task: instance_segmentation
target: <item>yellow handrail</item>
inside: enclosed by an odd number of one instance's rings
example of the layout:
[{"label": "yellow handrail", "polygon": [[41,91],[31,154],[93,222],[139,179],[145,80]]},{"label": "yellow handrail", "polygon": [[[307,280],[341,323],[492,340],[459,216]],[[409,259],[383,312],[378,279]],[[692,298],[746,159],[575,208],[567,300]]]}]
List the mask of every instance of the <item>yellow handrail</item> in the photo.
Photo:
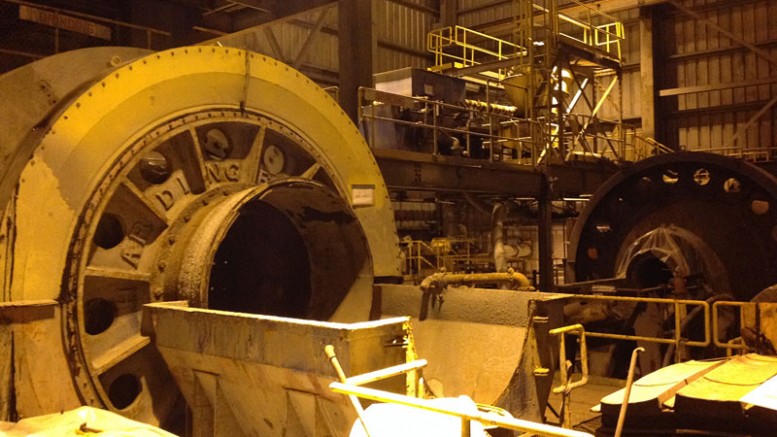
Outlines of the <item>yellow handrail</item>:
[{"label": "yellow handrail", "polygon": [[[341,382],[332,382],[329,386],[331,391],[349,396],[352,400],[356,397],[387,403],[392,403],[457,417],[461,419],[462,436],[470,436],[470,421],[476,421],[486,425],[494,426],[506,429],[535,433],[540,435],[566,437],[593,437],[587,433],[501,415],[494,412],[472,411],[458,407],[443,406],[431,400],[365,387],[361,385],[400,375],[418,372],[427,364],[425,360],[418,360],[352,377],[346,377],[336,357],[333,346],[327,344],[325,351],[327,357],[335,369]],[[369,433],[367,423],[362,412],[361,404],[356,400],[353,405],[366,432]]]},{"label": "yellow handrail", "polygon": [[[433,30],[427,34],[427,50],[435,55],[435,66],[441,66],[450,63],[458,63],[465,67],[473,66],[488,61],[501,60],[516,56],[517,54],[525,52],[524,48],[516,44],[465,27],[456,25],[457,26],[449,26]],[[482,43],[496,45],[495,49],[490,49],[477,45]],[[447,53],[444,49],[450,47],[457,48],[461,51],[453,50]]]},{"label": "yellow handrail", "polygon": [[[544,14],[550,14],[555,11],[555,16],[550,18],[555,22],[562,21],[572,26],[572,30],[582,31],[582,37],[574,35],[573,32],[565,32],[559,30],[559,34],[584,44],[604,51],[620,60],[621,58],[621,42],[625,40],[625,33],[623,23],[619,21],[614,17],[594,9],[587,5],[576,0],[571,0],[571,2],[579,6],[584,7],[587,11],[586,19],[577,19],[563,13],[558,12],[558,7],[551,10],[535,4],[533,5],[534,9]],[[608,22],[598,25],[594,24],[595,18]]]}]

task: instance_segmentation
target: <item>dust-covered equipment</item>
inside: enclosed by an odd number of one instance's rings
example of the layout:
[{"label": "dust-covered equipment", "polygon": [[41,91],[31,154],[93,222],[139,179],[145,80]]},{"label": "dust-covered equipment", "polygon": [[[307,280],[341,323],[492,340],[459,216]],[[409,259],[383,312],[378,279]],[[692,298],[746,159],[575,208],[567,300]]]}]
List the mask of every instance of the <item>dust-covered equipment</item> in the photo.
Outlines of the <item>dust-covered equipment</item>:
[{"label": "dust-covered equipment", "polygon": [[169,300],[187,299],[193,306],[318,320],[367,321],[374,278],[399,277],[399,248],[387,190],[371,154],[358,130],[327,93],[293,69],[271,58],[243,50],[218,47],[185,47],[156,53],[116,48],[85,49],[47,58],[0,77],[3,129],[0,193],[4,209],[2,236],[2,318],[12,323],[0,325],[0,404],[4,418],[26,417],[86,405],[104,407],[148,423],[166,425],[182,400],[171,376],[149,337],[141,334],[143,304]]},{"label": "dust-covered equipment", "polygon": [[[415,352],[405,322],[373,321],[398,314],[415,316],[426,357],[437,364],[426,373],[431,394],[472,396],[477,402],[500,403],[523,419],[541,421],[555,366],[554,348],[546,347],[548,329],[561,325],[564,297],[506,290],[472,299],[445,284],[430,293],[414,286],[373,290],[374,284],[400,282],[400,251],[387,187],[361,133],[326,92],[285,64],[258,54],[227,47],[186,47],[155,53],[115,48],[87,49],[47,58],[0,77],[3,129],[0,200],[5,205],[2,233],[4,281],[0,311],[7,323],[0,325],[0,406],[5,421],[87,406],[109,409],[129,418],[179,431],[192,418],[197,431],[281,435],[315,429],[335,433],[353,418],[339,410],[343,400],[326,387],[336,376],[322,363],[324,344],[334,344],[351,372],[362,373],[398,364]],[[484,361],[471,348],[500,354]],[[467,358],[451,367],[451,353]],[[489,313],[496,308],[506,312],[496,319]],[[253,387],[260,401],[245,395]],[[259,401],[262,414],[251,413]],[[535,364],[547,370],[535,374]]]}]

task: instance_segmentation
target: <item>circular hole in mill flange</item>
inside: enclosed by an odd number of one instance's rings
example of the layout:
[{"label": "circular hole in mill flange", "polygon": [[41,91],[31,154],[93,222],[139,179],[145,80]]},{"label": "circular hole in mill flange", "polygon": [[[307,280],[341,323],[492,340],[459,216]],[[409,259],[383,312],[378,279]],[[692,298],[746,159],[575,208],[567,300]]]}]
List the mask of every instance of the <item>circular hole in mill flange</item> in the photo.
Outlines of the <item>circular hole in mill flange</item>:
[{"label": "circular hole in mill flange", "polygon": [[700,186],[704,186],[708,185],[711,179],[710,173],[707,169],[703,168],[699,168],[694,172],[693,179],[696,184]]},{"label": "circular hole in mill flange", "polygon": [[85,319],[84,323],[86,332],[91,335],[97,335],[107,330],[112,324],[118,312],[115,304],[108,300],[100,298],[89,299],[85,306]]},{"label": "circular hole in mill flange", "polygon": [[663,172],[662,176],[662,180],[665,184],[669,185],[673,185],[677,183],[679,180],[679,173],[676,171],[672,169],[667,169]]},{"label": "circular hole in mill flange", "polygon": [[130,374],[122,374],[112,381],[108,389],[108,396],[114,407],[121,410],[130,406],[140,394],[142,387],[140,380],[136,375]]},{"label": "circular hole in mill flange", "polygon": [[762,200],[753,200],[751,203],[751,209],[754,214],[759,215],[763,215],[767,213],[770,209],[770,205],[768,201]]},{"label": "circular hole in mill flange", "polygon": [[729,178],[723,183],[724,192],[732,194],[739,193],[741,190],[741,184],[738,179],[734,178]]},{"label": "circular hole in mill flange", "polygon": [[104,249],[109,249],[118,245],[125,238],[125,231],[121,221],[118,216],[110,213],[105,213],[101,217],[93,237],[93,240],[96,245]]}]

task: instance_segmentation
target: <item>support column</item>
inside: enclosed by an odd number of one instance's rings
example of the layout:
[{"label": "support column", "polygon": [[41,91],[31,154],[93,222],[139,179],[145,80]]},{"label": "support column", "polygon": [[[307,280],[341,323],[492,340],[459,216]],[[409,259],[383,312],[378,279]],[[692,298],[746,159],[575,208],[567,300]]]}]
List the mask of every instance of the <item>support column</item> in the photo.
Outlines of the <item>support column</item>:
[{"label": "support column", "polygon": [[639,11],[640,57],[641,103],[642,136],[656,139],[656,120],[655,116],[656,96],[654,80],[655,76],[654,63],[653,26],[654,22],[653,17],[653,8],[647,7],[642,7]]},{"label": "support column", "polygon": [[339,0],[338,4],[339,20],[339,52],[340,104],[348,115],[354,122],[358,122],[358,88],[362,86],[373,87],[373,67],[377,44],[372,18],[373,0]]},{"label": "support column", "polygon": [[546,174],[544,174],[541,182],[540,195],[538,199],[539,220],[538,220],[539,272],[540,277],[539,286],[540,291],[547,292],[552,292],[555,288],[553,274],[553,249],[552,226],[552,191],[551,178]]},{"label": "support column", "polygon": [[[672,96],[660,97],[661,90],[678,88],[678,75],[676,66],[669,66],[667,58],[677,44],[675,32],[670,31],[672,18],[668,16],[667,10],[671,5],[659,4],[645,9],[649,10],[652,33],[650,40],[650,51],[640,50],[643,61],[645,56],[652,56],[653,71],[650,77],[653,85],[653,93],[651,97],[654,104],[653,114],[655,139],[659,142],[674,150],[679,150],[680,146],[679,142],[678,121],[667,115],[677,112],[678,106],[678,96]],[[643,89],[643,101],[646,95]],[[643,87],[645,77],[643,72]]]}]

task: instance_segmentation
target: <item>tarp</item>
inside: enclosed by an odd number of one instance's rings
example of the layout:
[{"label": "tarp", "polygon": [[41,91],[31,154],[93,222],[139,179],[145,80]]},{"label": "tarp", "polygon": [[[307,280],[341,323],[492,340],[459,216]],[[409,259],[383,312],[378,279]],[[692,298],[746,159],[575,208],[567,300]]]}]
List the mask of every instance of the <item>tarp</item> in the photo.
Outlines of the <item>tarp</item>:
[{"label": "tarp", "polygon": [[83,437],[88,436],[111,437],[176,437],[175,435],[155,427],[125,418],[115,413],[91,407],[86,406],[66,412],[26,418],[16,423],[0,423],[0,436],[6,437]]}]

